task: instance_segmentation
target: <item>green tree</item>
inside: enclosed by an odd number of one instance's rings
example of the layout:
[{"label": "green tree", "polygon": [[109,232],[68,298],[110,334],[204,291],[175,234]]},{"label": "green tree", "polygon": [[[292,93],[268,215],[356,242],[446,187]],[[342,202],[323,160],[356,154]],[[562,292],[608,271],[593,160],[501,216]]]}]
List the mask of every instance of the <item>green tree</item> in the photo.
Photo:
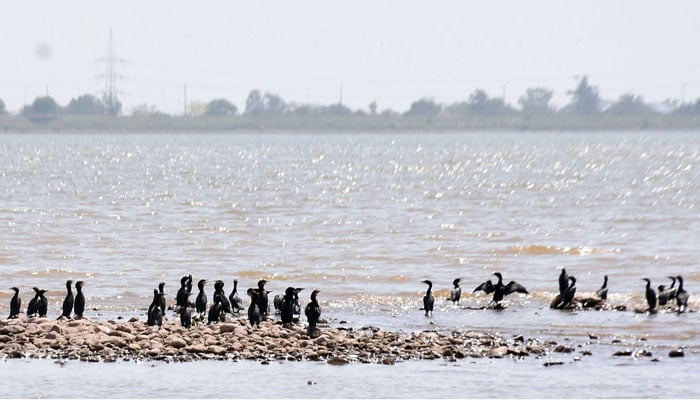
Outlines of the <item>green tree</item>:
[{"label": "green tree", "polygon": [[427,116],[429,117],[438,115],[441,111],[441,106],[435,103],[432,99],[428,98],[422,98],[418,100],[413,102],[410,107],[408,111],[405,112],[405,115],[410,116]]},{"label": "green tree", "polygon": [[27,118],[34,122],[47,122],[57,117],[60,111],[60,107],[54,99],[48,96],[38,97],[33,101],[32,106],[25,106],[20,113]]},{"label": "green tree", "polygon": [[215,99],[208,103],[206,111],[206,115],[211,116],[221,117],[228,116],[234,116],[238,114],[238,110],[236,106],[227,100],[225,99]]},{"label": "green tree", "polygon": [[105,95],[102,100],[105,107],[108,115],[115,116],[120,115],[122,111],[122,104],[116,96]]},{"label": "green tree", "polygon": [[2,115],[6,114],[6,107],[4,102],[0,98],[0,115]]},{"label": "green tree", "polygon": [[65,110],[70,114],[77,115],[104,115],[108,112],[105,106],[99,99],[94,96],[89,94],[86,94],[71,100]]},{"label": "green tree", "polygon": [[528,88],[525,93],[519,98],[518,102],[522,108],[522,112],[530,114],[548,113],[553,111],[549,103],[553,96],[553,91],[545,88],[537,87],[533,88]]},{"label": "green tree", "polygon": [[378,107],[376,101],[372,101],[369,105],[370,115],[374,116],[378,113],[377,112]]},{"label": "green tree", "polygon": [[592,115],[600,112],[601,106],[601,99],[597,88],[588,84],[587,76],[583,76],[579,82],[577,88],[567,93],[572,96],[572,101],[570,105],[571,110],[575,113],[583,115]]},{"label": "green tree", "polygon": [[641,115],[656,114],[654,108],[644,102],[642,97],[627,93],[622,95],[621,97],[606,110],[606,114],[611,115]]},{"label": "green tree", "polygon": [[249,94],[246,100],[246,107],[244,113],[248,115],[253,115],[253,116],[262,114],[265,110],[265,105],[262,94],[258,89],[253,89]]}]

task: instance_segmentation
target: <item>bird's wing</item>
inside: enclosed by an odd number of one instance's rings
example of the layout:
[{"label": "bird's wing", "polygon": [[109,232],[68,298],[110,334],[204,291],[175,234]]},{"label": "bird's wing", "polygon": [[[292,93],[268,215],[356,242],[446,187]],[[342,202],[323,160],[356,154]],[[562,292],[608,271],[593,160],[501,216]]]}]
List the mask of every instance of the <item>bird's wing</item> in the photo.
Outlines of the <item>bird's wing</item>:
[{"label": "bird's wing", "polygon": [[505,290],[505,294],[507,295],[512,293],[517,292],[525,294],[529,294],[529,293],[525,287],[514,281],[511,281],[506,285]]},{"label": "bird's wing", "polygon": [[492,293],[495,289],[490,279],[489,281],[484,282],[475,288],[473,292],[482,291],[483,291],[488,294]]}]

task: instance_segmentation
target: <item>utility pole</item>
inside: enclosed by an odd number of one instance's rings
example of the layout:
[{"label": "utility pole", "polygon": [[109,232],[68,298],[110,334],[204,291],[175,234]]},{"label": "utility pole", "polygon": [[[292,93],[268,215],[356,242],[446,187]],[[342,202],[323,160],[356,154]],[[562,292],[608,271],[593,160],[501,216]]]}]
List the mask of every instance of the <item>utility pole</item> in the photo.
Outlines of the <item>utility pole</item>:
[{"label": "utility pole", "polygon": [[107,109],[108,114],[115,116],[121,111],[121,104],[118,99],[117,80],[124,77],[116,72],[116,63],[124,63],[124,60],[115,54],[113,43],[113,33],[111,28],[109,34],[108,49],[105,57],[99,59],[96,61],[105,63],[105,72],[97,77],[105,79],[105,86],[103,94],[103,100]]}]

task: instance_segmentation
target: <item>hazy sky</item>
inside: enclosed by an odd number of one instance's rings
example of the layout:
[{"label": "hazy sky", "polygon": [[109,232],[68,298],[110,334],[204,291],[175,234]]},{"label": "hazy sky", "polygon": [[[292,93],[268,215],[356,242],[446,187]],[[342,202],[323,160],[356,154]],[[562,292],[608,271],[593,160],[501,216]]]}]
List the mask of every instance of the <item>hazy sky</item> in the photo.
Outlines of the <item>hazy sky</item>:
[{"label": "hazy sky", "polygon": [[555,90],[555,102],[561,106],[569,101],[566,91],[576,86],[576,77],[585,74],[607,100],[628,92],[644,95],[647,101],[661,101],[668,98],[695,100],[700,96],[700,1],[609,1],[535,0],[493,1],[365,1],[142,1],[125,0],[113,1],[4,1],[0,2],[0,97],[12,112],[47,92],[63,105],[83,93],[101,94],[106,84],[97,77],[105,72],[105,64],[96,62],[107,54],[109,30],[113,30],[114,50],[125,62],[117,64],[119,96],[127,111],[145,102],[169,113],[182,113],[184,84],[190,102],[225,97],[242,109],[250,89],[274,92],[289,101],[327,104],[338,101],[342,86],[343,103],[354,109],[365,109],[374,99],[382,109],[406,110],[411,102],[427,95],[442,104],[466,99],[477,88],[515,104],[527,87],[542,86]]}]

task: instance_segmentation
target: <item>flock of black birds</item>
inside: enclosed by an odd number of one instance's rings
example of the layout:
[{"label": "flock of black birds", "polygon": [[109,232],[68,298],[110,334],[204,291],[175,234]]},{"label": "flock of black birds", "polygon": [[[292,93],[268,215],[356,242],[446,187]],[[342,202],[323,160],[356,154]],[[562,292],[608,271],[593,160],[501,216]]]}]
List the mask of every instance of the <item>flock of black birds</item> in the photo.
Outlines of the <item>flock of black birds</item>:
[{"label": "flock of black birds", "polygon": [[[202,279],[197,282],[198,291],[194,304],[189,300],[192,293],[193,283],[192,275],[182,276],[180,283],[180,287],[175,298],[176,302],[175,313],[179,314],[181,326],[188,328],[198,321],[203,321],[206,313],[207,324],[225,321],[227,313],[237,317],[244,307],[243,302],[238,293],[238,280],[233,280],[233,289],[227,297],[224,290],[224,282],[220,280],[215,280],[212,302],[207,312],[208,298],[205,289],[207,280]],[[270,312],[268,296],[271,292],[265,289],[267,281],[263,279],[258,281],[257,288],[250,288],[245,292],[251,299],[247,312],[248,320],[253,328],[258,328],[261,321],[266,319]],[[298,294],[304,289],[288,287],[283,295],[276,295],[273,302],[276,313],[280,315],[281,322],[285,326],[290,326],[294,321],[294,315],[301,316],[301,308]],[[167,307],[164,290],[165,282],[160,282],[158,289],[154,289],[154,296],[147,313],[147,326],[161,326]],[[304,309],[308,322],[308,336],[314,336],[321,313],[321,309],[317,299],[318,290],[314,290],[311,295],[311,300]],[[192,310],[197,314],[193,318]]]},{"label": "flock of black birds", "polygon": [[[594,297],[576,298],[576,278],[567,274],[566,269],[562,267],[558,280],[559,292],[550,304],[552,309],[573,309],[579,306],[583,308],[601,308],[608,297],[608,275],[604,276],[603,284],[595,293]],[[645,296],[648,307],[646,311],[653,314],[658,311],[657,306],[665,306],[675,299],[678,313],[686,312],[689,298],[688,292],[684,289],[682,275],[667,277],[673,281],[669,287],[658,285],[658,294],[651,286],[651,281],[647,278],[642,279],[646,282]],[[476,287],[473,292],[483,291],[488,294],[493,293],[492,299],[488,306],[497,309],[502,308],[501,303],[505,296],[514,293],[530,294],[524,286],[514,281],[504,285],[502,274],[497,271],[492,274],[498,278],[495,284],[489,279]],[[426,316],[431,316],[434,308],[434,297],[432,293],[433,282],[429,280],[421,281],[429,286],[423,298],[423,308]],[[453,287],[450,292],[450,296],[447,300],[455,304],[459,303],[461,296],[460,278],[453,280]]]},{"label": "flock of black birds", "polygon": [[[189,328],[198,321],[203,321],[206,313],[208,324],[225,320],[227,313],[237,317],[243,308],[243,302],[238,293],[238,281],[234,279],[232,292],[227,297],[224,291],[224,281],[218,280],[214,282],[213,302],[207,311],[208,297],[205,291],[207,280],[202,279],[197,282],[198,292],[194,303],[190,302],[193,286],[192,275],[182,276],[176,298],[176,306],[172,308],[179,316],[182,327]],[[550,304],[550,308],[559,309],[588,308],[600,308],[606,301],[608,294],[608,275],[604,276],[603,284],[595,293],[594,297],[576,298],[576,278],[567,274],[566,269],[562,267],[558,280],[559,292]],[[651,281],[646,277],[645,296],[648,307],[646,312],[656,313],[659,306],[665,306],[675,300],[678,313],[686,312],[690,294],[684,289],[682,275],[668,277],[672,281],[670,286],[658,285],[658,292],[651,287]],[[258,281],[257,288],[249,288],[246,292],[251,299],[247,311],[248,320],[254,328],[259,327],[260,322],[268,317],[270,311],[268,297],[271,292],[265,289],[267,281],[263,279]],[[482,291],[493,296],[488,307],[502,308],[501,303],[505,296],[515,293],[530,294],[524,286],[514,281],[504,284],[502,274],[494,271],[497,280],[495,284],[489,279],[476,287],[473,292]],[[301,307],[298,294],[305,288],[288,287],[283,295],[276,295],[273,300],[273,305],[284,326],[289,326],[294,323],[295,315],[301,316]],[[72,290],[72,280],[67,280],[66,285],[67,294],[63,302],[62,313],[58,318],[82,318],[85,308],[85,297],[82,291],[83,281],[75,282],[76,294]],[[148,308],[147,317],[147,326],[161,326],[166,312],[168,308],[164,291],[165,283],[161,282],[153,292],[153,299]],[[45,295],[46,291],[33,286],[34,296],[27,306],[27,316],[47,317],[48,301]],[[304,309],[308,322],[308,335],[314,336],[321,312],[317,297],[319,290],[311,292],[310,301]],[[432,316],[435,300],[432,293],[433,283],[429,280],[423,280],[429,286],[423,298],[423,308],[426,316]],[[10,302],[10,319],[19,317],[21,302],[18,287],[12,287],[14,294]],[[458,304],[461,297],[460,278],[454,280],[448,301]],[[193,318],[192,309],[197,313]]]}]

